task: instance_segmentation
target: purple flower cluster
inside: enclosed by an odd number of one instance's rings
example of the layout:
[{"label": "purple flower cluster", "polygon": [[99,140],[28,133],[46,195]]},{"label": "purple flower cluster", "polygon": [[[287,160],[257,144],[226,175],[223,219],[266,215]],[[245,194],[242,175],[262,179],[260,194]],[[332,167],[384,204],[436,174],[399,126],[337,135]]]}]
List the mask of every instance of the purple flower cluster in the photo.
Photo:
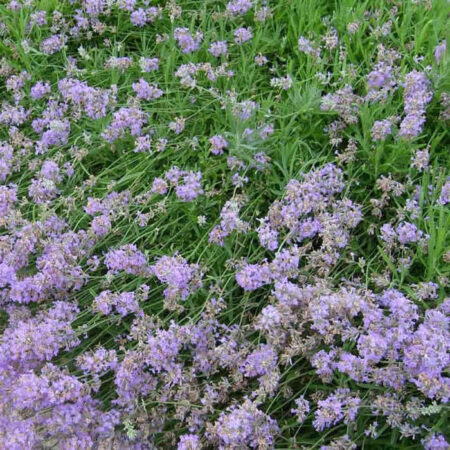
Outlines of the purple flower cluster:
[{"label": "purple flower cluster", "polygon": [[407,140],[409,140],[417,136],[422,130],[425,120],[426,105],[431,101],[432,96],[432,92],[430,88],[430,82],[423,72],[412,71],[406,75],[404,85],[404,91],[403,95],[404,99],[404,110],[406,115],[400,125],[399,136]]},{"label": "purple flower cluster", "polygon": [[182,49],[183,53],[190,53],[195,51],[199,49],[201,42],[203,38],[203,34],[198,30],[193,37],[188,28],[176,28],[174,31],[174,37],[178,44],[181,49]]},{"label": "purple flower cluster", "polygon": [[367,75],[367,87],[368,85],[367,94],[364,100],[371,102],[387,100],[388,95],[396,89],[397,85],[392,66],[382,60],[381,62],[377,63],[373,70]]},{"label": "purple flower cluster", "polygon": [[131,12],[130,16],[130,20],[133,25],[140,27],[144,27],[148,23],[154,23],[155,19],[161,16],[161,9],[156,7],[152,7],[145,9],[139,8]]},{"label": "purple flower cluster", "polygon": [[404,222],[399,224],[394,228],[390,223],[384,224],[381,228],[381,233],[380,238],[389,246],[393,246],[397,242],[403,245],[419,242],[423,239],[424,235],[423,233],[414,223]]},{"label": "purple flower cluster", "polygon": [[241,27],[243,28],[239,28],[234,31],[234,39],[237,44],[240,45],[252,39],[253,36],[251,28],[245,28]]},{"label": "purple flower cluster", "polygon": [[258,232],[261,245],[273,251],[277,249],[280,232],[284,232],[289,243],[297,243],[317,237],[321,238],[324,256],[331,261],[335,260],[336,250],[345,247],[348,242],[350,230],[358,225],[362,218],[360,208],[348,199],[336,200],[335,196],[341,192],[344,186],[341,170],[332,165],[327,165],[323,168],[306,174],[303,181],[291,180],[286,187],[286,193],[283,201],[276,201],[269,209],[268,215],[262,219]]},{"label": "purple flower cluster", "polygon": [[333,425],[342,420],[348,424],[349,422],[354,420],[358,411],[360,402],[360,398],[355,395],[348,389],[338,389],[335,393],[323,400],[318,401],[318,408],[315,414],[315,418],[313,424],[316,430],[320,431]]},{"label": "purple flower cluster", "polygon": [[442,187],[440,196],[438,200],[438,203],[441,205],[448,205],[446,204],[450,203],[450,180],[447,180],[443,186]]},{"label": "purple flower cluster", "polygon": [[257,350],[253,351],[245,360],[241,368],[242,373],[247,377],[251,377],[262,376],[273,370],[276,366],[278,356],[275,350],[269,345],[264,344],[260,346]]},{"label": "purple flower cluster", "polygon": [[64,47],[67,40],[67,37],[63,35],[59,34],[55,34],[50,37],[43,40],[40,47],[42,52],[48,55],[51,55],[59,51]]},{"label": "purple flower cluster", "polygon": [[247,399],[241,406],[230,407],[226,412],[222,412],[219,418],[212,428],[211,432],[213,436],[217,441],[220,449],[233,448],[255,448],[262,447],[269,448],[273,445],[274,437],[278,430],[276,422],[258,409],[256,405]]},{"label": "purple flower cluster", "polygon": [[79,308],[71,303],[63,302],[56,302],[49,310],[40,312],[36,316],[20,318],[3,331],[0,342],[1,353],[0,360],[0,368],[5,374],[12,370],[19,373],[39,366],[41,362],[49,361],[63,349],[73,348],[80,342],[70,324],[75,318]]},{"label": "purple flower cluster", "polygon": [[55,162],[47,160],[45,161],[37,178],[32,179],[29,189],[29,196],[37,203],[45,203],[51,201],[57,196],[59,192],[56,186],[61,181],[62,177],[61,178],[59,167]]},{"label": "purple flower cluster", "polygon": [[362,102],[362,98],[355,94],[351,86],[348,85],[332,94],[328,94],[321,99],[321,109],[325,111],[332,111],[337,113],[342,120],[350,125],[357,122],[358,118],[357,114],[359,110],[359,106]]},{"label": "purple flower cluster", "polygon": [[0,434],[2,438],[2,443],[8,448],[30,448],[50,439],[56,439],[59,445],[68,448],[79,446],[86,448],[91,448],[95,442],[111,435],[120,421],[120,413],[114,410],[103,412],[99,407],[99,403],[90,396],[88,385],[81,382],[74,376],[52,364],[48,363],[41,370],[39,375],[32,372],[28,372],[15,377],[7,393],[2,391],[3,399],[8,401],[2,404],[2,420],[0,424]]},{"label": "purple flower cluster", "polygon": [[121,271],[123,271],[129,274],[136,275],[144,274],[148,273],[149,268],[147,264],[147,260],[144,254],[138,250],[136,246],[132,244],[126,244],[115,250],[109,250],[105,256],[104,263],[110,273],[117,274]]},{"label": "purple flower cluster", "polygon": [[155,84],[151,85],[148,82],[141,78],[138,82],[132,84],[132,89],[136,92],[137,98],[149,101],[149,100],[153,100],[159,98],[163,95],[163,91]]},{"label": "purple flower cluster", "polygon": [[159,59],[157,58],[147,58],[141,57],[139,61],[140,69],[141,67],[142,72],[147,73],[158,70],[159,68]]},{"label": "purple flower cluster", "polygon": [[115,94],[113,90],[108,90],[96,89],[88,86],[86,82],[81,82],[77,80],[65,78],[58,82],[58,88],[64,100],[71,103],[79,110],[84,112],[89,117],[93,119],[99,119],[106,116],[108,109],[115,103]]},{"label": "purple flower cluster", "polygon": [[174,75],[179,78],[181,86],[188,88],[192,88],[197,85],[197,81],[195,77],[198,73],[204,73],[209,81],[215,81],[222,77],[230,78],[234,76],[234,72],[227,69],[227,63],[224,63],[214,68],[210,63],[189,63],[180,65]]},{"label": "purple flower cluster", "polygon": [[300,36],[298,40],[298,50],[308,55],[314,56],[317,58],[321,57],[320,56],[320,49],[315,48],[311,42],[311,41],[304,37],[305,36]]},{"label": "purple flower cluster", "polygon": [[217,41],[210,44],[209,51],[213,56],[218,57],[222,55],[226,56],[228,52],[227,43],[226,41]]},{"label": "purple flower cluster", "polygon": [[51,88],[49,83],[48,82],[44,82],[38,81],[37,83],[32,86],[30,93],[31,97],[35,100],[41,99],[42,98],[47,94],[51,92]]},{"label": "purple flower cluster", "polygon": [[113,293],[109,290],[101,292],[98,296],[96,296],[93,302],[93,310],[98,312],[103,315],[110,315],[114,308],[121,316],[125,316],[131,313],[135,313],[139,311],[139,306],[135,296],[134,292],[125,292],[118,294]]},{"label": "purple flower cluster", "polygon": [[246,13],[251,9],[253,5],[251,0],[231,0],[227,3],[226,8],[226,10],[228,14],[233,17],[240,16],[244,15]]},{"label": "purple flower cluster", "polygon": [[375,121],[371,130],[372,138],[373,141],[384,141],[387,137],[388,135],[392,134],[392,125],[390,121],[386,119],[379,121]]},{"label": "purple flower cluster", "polygon": [[124,72],[133,65],[133,59],[129,57],[120,57],[112,56],[106,61],[105,66],[105,68],[110,69],[117,69],[121,72]]},{"label": "purple flower cluster", "polygon": [[191,202],[203,193],[201,182],[202,176],[201,172],[185,171],[181,170],[174,165],[170,170],[165,173],[165,179],[158,177],[153,180],[152,191],[153,193],[162,195],[166,194],[170,185],[174,186],[177,197],[183,202]]},{"label": "purple flower cluster", "polygon": [[211,231],[209,235],[209,242],[213,242],[219,245],[224,245],[224,238],[228,236],[232,232],[236,230],[244,233],[248,231],[249,227],[248,223],[240,219],[239,216],[240,205],[235,201],[227,201],[221,211],[220,216],[221,220],[219,225],[215,226]]},{"label": "purple flower cluster", "polygon": [[227,148],[228,148],[229,145],[227,140],[221,135],[213,135],[209,140],[209,141],[211,145],[211,149],[210,150],[213,155],[219,155],[223,154],[223,150]]},{"label": "purple flower cluster", "polygon": [[8,176],[12,172],[13,164],[14,153],[14,149],[8,142],[4,141],[0,141],[0,182],[4,182]]},{"label": "purple flower cluster", "polygon": [[291,413],[296,415],[296,418],[299,424],[303,423],[307,417],[309,412],[310,412],[310,403],[303,397],[305,396],[301,396],[295,400],[295,404],[297,406],[291,410]]},{"label": "purple flower cluster", "polygon": [[100,347],[94,351],[90,352],[86,352],[81,355],[77,358],[77,365],[84,373],[89,374],[103,374],[110,370],[116,369],[118,363],[117,354],[116,350],[108,350],[102,347]]},{"label": "purple flower cluster", "polygon": [[164,291],[164,295],[168,302],[172,302],[178,299],[184,300],[193,292],[202,286],[202,273],[198,264],[190,264],[183,258],[179,256],[163,256],[151,267],[151,271],[157,278],[161,282],[167,284],[167,287]]},{"label": "purple flower cluster", "polygon": [[[77,449],[219,448],[224,450],[317,447],[328,450],[391,446],[449,449],[444,419],[450,395],[450,353],[447,237],[450,197],[450,179],[442,165],[445,160],[444,125],[450,116],[449,95],[443,92],[428,111],[434,92],[442,92],[446,65],[446,44],[433,2],[366,2],[363,9],[331,4],[327,13],[287,1],[228,0],[201,4],[183,1],[88,0],[40,2],[11,0],[0,7],[0,85],[0,320],[0,449],[46,448]],[[433,33],[408,37],[409,24],[433,22]],[[427,114],[434,129],[425,145],[409,142],[423,132]],[[391,134],[406,141],[392,144]],[[397,106],[403,94],[403,114]]]},{"label": "purple flower cluster", "polygon": [[111,143],[122,137],[128,129],[132,136],[140,136],[142,128],[147,122],[147,117],[146,113],[139,109],[135,108],[128,108],[122,107],[113,114],[113,119],[102,135],[105,140]]}]

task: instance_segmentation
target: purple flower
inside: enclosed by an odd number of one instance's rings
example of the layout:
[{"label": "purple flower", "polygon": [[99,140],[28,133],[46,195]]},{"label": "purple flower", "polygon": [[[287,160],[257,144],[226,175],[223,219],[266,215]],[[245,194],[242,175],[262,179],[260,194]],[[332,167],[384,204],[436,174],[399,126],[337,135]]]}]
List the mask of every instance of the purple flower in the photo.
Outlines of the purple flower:
[{"label": "purple flower", "polygon": [[310,405],[308,401],[303,397],[305,396],[301,396],[295,400],[296,408],[291,409],[291,413],[296,415],[297,421],[300,425],[304,422],[307,417],[310,410]]},{"label": "purple flower", "polygon": [[267,332],[274,329],[278,325],[282,322],[282,317],[280,313],[277,308],[271,305],[267,305],[262,311],[255,325],[255,329],[260,330]]},{"label": "purple flower", "polygon": [[236,281],[244,290],[248,291],[252,291],[257,289],[270,282],[271,278],[270,268],[266,265],[250,264],[246,264],[243,268],[236,273]]},{"label": "purple flower", "polygon": [[362,101],[361,97],[354,94],[351,86],[348,85],[344,88],[339,90],[334,93],[330,93],[321,98],[321,109],[325,111],[335,111],[346,123],[351,124],[356,123],[358,119],[357,114],[359,109],[359,105]]},{"label": "purple flower", "polygon": [[201,172],[189,172],[183,176],[183,183],[176,186],[176,194],[179,199],[183,202],[188,202],[193,200],[203,193],[203,190],[201,184],[202,175]]},{"label": "purple flower", "polygon": [[112,192],[105,197],[104,199],[100,200],[90,197],[89,196],[87,200],[87,204],[84,209],[86,213],[92,216],[99,213],[107,215],[114,215],[125,208],[126,208],[130,200],[130,191],[125,191],[120,193],[116,192]]},{"label": "purple flower", "polygon": [[147,58],[141,57],[139,61],[139,65],[141,69],[141,71],[146,73],[158,70],[159,68],[159,58]]},{"label": "purple flower", "polygon": [[355,419],[359,408],[360,400],[358,396],[352,395],[349,389],[337,389],[335,393],[329,396],[327,399],[318,401],[318,406],[313,423],[314,427],[317,431],[321,431],[337,423],[342,420],[347,424]]},{"label": "purple flower", "polygon": [[442,60],[446,53],[446,40],[443,40],[440,44],[436,46],[434,54],[435,60],[437,64],[440,64],[441,60]]},{"label": "purple flower", "polygon": [[262,376],[273,370],[276,366],[277,360],[278,359],[277,354],[273,347],[269,345],[263,344],[258,349],[249,354],[243,363],[240,368],[241,372],[247,377],[251,377]]},{"label": "purple flower", "polygon": [[270,224],[266,218],[258,228],[258,234],[260,243],[263,247],[269,250],[274,251],[279,247],[278,238],[278,231],[272,228]]},{"label": "purple flower", "polygon": [[92,221],[91,226],[93,231],[97,236],[101,237],[105,236],[110,232],[111,228],[111,221],[107,215],[102,215],[95,217]]},{"label": "purple flower", "polygon": [[227,4],[226,9],[227,13],[233,17],[240,16],[244,15],[246,12],[252,8],[252,0],[230,0]]},{"label": "purple flower", "polygon": [[115,307],[117,311],[120,315],[125,316],[128,314],[138,312],[140,308],[136,299],[134,292],[124,292],[116,296],[114,303]]},{"label": "purple flower", "polygon": [[423,126],[425,122],[425,116],[413,113],[407,115],[402,121],[400,125],[399,136],[403,137],[404,139],[409,140],[419,135],[422,130]]},{"label": "purple flower", "polygon": [[113,299],[113,294],[108,290],[102,292],[94,299],[93,304],[93,310],[98,312],[104,315],[108,315],[112,312],[112,308],[114,304]]},{"label": "purple flower", "polygon": [[422,231],[418,229],[414,224],[405,222],[398,225],[396,229],[397,238],[399,242],[403,245],[409,243],[418,242],[423,236]]},{"label": "purple flower", "polygon": [[210,44],[209,51],[213,56],[218,57],[222,55],[226,56],[228,52],[227,47],[227,42],[225,41],[217,41]]},{"label": "purple flower", "polygon": [[133,59],[129,57],[118,57],[112,56],[106,61],[105,66],[105,68],[113,69],[117,69],[123,72],[127,69],[131,67],[133,64]]},{"label": "purple flower", "polygon": [[220,449],[235,448],[256,448],[261,447],[268,448],[272,447],[275,437],[279,430],[278,426],[275,420],[258,409],[251,401],[247,399],[239,406],[233,406],[221,413],[212,430],[213,437],[218,440]]},{"label": "purple flower", "polygon": [[257,65],[261,67],[265,65],[268,61],[267,57],[261,54],[255,56],[254,61],[255,61]]},{"label": "purple flower", "polygon": [[412,71],[405,76],[404,89],[403,98],[404,96],[404,108],[406,116],[400,124],[400,129],[399,136],[405,139],[409,140],[415,137],[421,132],[425,119],[426,105],[432,100],[432,92],[430,89],[430,82],[423,72]]},{"label": "purple flower", "polygon": [[40,171],[41,175],[43,178],[57,182],[61,181],[60,170],[58,164],[52,161],[47,160],[43,164]]},{"label": "purple flower", "polygon": [[58,82],[58,89],[65,100],[71,102],[75,106],[79,108],[83,108],[87,116],[94,119],[98,119],[106,116],[109,107],[111,107],[115,100],[115,93],[114,89],[107,90],[103,89],[98,89],[90,87],[84,82],[82,82],[68,78],[64,78]]},{"label": "purple flower", "polygon": [[135,297],[134,292],[124,292],[119,294],[115,294],[108,290],[109,291],[104,291],[98,296],[94,300],[93,304],[94,310],[98,311],[104,315],[110,314],[114,306],[117,312],[123,316],[125,316],[130,313],[139,311],[139,306]]},{"label": "purple flower", "polygon": [[84,8],[86,11],[86,13],[92,16],[96,16],[103,13],[103,11],[105,7],[105,1],[103,0],[84,0],[83,3]]},{"label": "purple flower", "polygon": [[119,5],[120,9],[125,10],[131,12],[134,10],[136,4],[136,0],[121,0],[119,3]]},{"label": "purple flower", "polygon": [[5,263],[0,263],[0,288],[4,288],[8,285],[13,285],[17,278],[16,277],[16,273],[15,269],[11,266],[10,266]]},{"label": "purple flower", "polygon": [[315,49],[312,44],[310,40],[306,39],[304,36],[300,36],[298,40],[298,50],[306,54],[311,55],[316,57],[320,57],[320,49]]},{"label": "purple flower", "polygon": [[169,122],[168,126],[171,131],[178,135],[182,133],[184,131],[185,127],[185,119],[182,117],[176,117],[174,121]]},{"label": "purple flower", "polygon": [[373,141],[384,141],[388,135],[392,134],[391,123],[389,120],[385,119],[380,121],[375,121],[371,130],[372,138]]},{"label": "purple flower", "polygon": [[252,116],[253,112],[259,109],[260,105],[257,103],[251,100],[244,100],[244,101],[237,103],[233,106],[233,114],[238,118],[242,120],[246,120],[250,118]]},{"label": "purple flower", "polygon": [[153,180],[153,182],[151,190],[152,193],[164,195],[166,193],[167,193],[168,188],[168,184],[167,183],[164,179],[158,177]]},{"label": "purple flower", "polygon": [[450,180],[447,180],[445,184],[442,187],[440,196],[437,203],[440,205],[448,205],[446,204],[450,203]]},{"label": "purple flower", "polygon": [[211,145],[211,150],[210,150],[212,154],[217,155],[223,154],[223,150],[227,148],[228,148],[229,145],[226,139],[221,135],[213,135],[209,140],[209,141]]},{"label": "purple flower", "polygon": [[138,9],[132,12],[130,16],[130,20],[133,25],[141,27],[145,26],[147,22],[147,16],[146,11],[142,8],[138,8]]},{"label": "purple flower", "polygon": [[174,31],[174,37],[178,44],[182,48],[183,53],[190,53],[194,51],[198,50],[203,37],[203,34],[199,31],[196,32],[195,37],[191,34],[188,28],[176,28]]},{"label": "purple flower", "polygon": [[209,236],[209,242],[213,242],[217,244],[222,246],[224,243],[224,238],[228,236],[232,231],[236,230],[240,232],[246,232],[249,228],[248,223],[243,221],[239,218],[239,214],[240,206],[237,202],[233,201],[227,201],[222,210],[220,214],[221,220],[220,225],[213,228]]},{"label": "purple flower", "polygon": [[34,12],[30,15],[30,19],[32,23],[37,25],[41,27],[46,25],[47,21],[46,16],[47,12],[43,10],[39,10]]},{"label": "purple flower", "polygon": [[440,434],[433,433],[424,439],[423,438],[421,442],[424,447],[425,450],[448,450],[449,446],[444,436]]},{"label": "purple flower", "polygon": [[39,81],[33,86],[32,87],[30,93],[31,97],[35,100],[40,99],[46,95],[47,94],[51,92],[51,88],[49,83],[47,82],[44,83],[40,81]]},{"label": "purple flower", "polygon": [[383,62],[376,65],[374,70],[370,72],[367,76],[367,82],[370,90],[379,89],[383,88],[387,86],[391,83],[392,79],[392,75],[391,73],[392,67]]},{"label": "purple flower", "polygon": [[42,41],[41,46],[41,51],[46,54],[49,55],[53,54],[59,51],[64,47],[67,40],[66,36],[60,34],[56,34]]},{"label": "purple flower", "polygon": [[121,271],[124,271],[129,274],[136,275],[141,275],[147,273],[147,261],[145,255],[137,249],[137,248],[133,243],[120,246],[118,250],[110,250],[106,253],[104,262],[109,271],[113,274],[117,274]]},{"label": "purple flower", "polygon": [[152,143],[152,139],[150,134],[145,134],[147,135],[136,137],[135,142],[135,147],[133,151],[136,153],[143,152],[141,153],[148,152],[152,153],[151,152]]},{"label": "purple flower", "polygon": [[44,204],[50,202],[57,197],[60,192],[56,185],[55,181],[44,177],[38,178],[33,178],[29,187],[28,191],[28,195],[38,204]]},{"label": "purple flower", "polygon": [[157,84],[153,84],[151,85],[146,81],[142,78],[136,83],[132,83],[132,88],[136,93],[138,98],[146,100],[153,100],[158,98],[163,95],[163,91],[158,88]]},{"label": "purple flower", "polygon": [[102,374],[112,369],[116,368],[118,363],[117,354],[115,350],[107,350],[103,347],[101,347],[91,352],[86,352],[77,357],[77,366],[85,373],[98,374]]},{"label": "purple flower", "polygon": [[13,91],[14,93],[18,93],[25,85],[25,81],[29,79],[31,77],[25,72],[23,72],[19,75],[13,75],[9,77],[6,81],[6,89],[9,91]]},{"label": "purple flower", "polygon": [[201,449],[200,439],[198,435],[190,434],[184,434],[186,435],[181,435],[179,441],[178,440],[177,450],[197,450]]},{"label": "purple flower", "polygon": [[284,77],[275,77],[270,80],[270,85],[273,87],[281,89],[286,90],[290,89],[292,87],[293,81],[290,75],[289,74]]},{"label": "purple flower", "polygon": [[162,256],[152,268],[152,272],[158,279],[160,281],[167,284],[168,288],[164,292],[165,296],[170,297],[179,297],[183,300],[194,290],[201,286],[201,273],[198,265],[191,265],[183,258],[179,256],[170,257],[168,256]]},{"label": "purple flower", "polygon": [[0,182],[4,182],[12,170],[14,153],[14,148],[8,143],[4,141],[0,141]]},{"label": "purple flower", "polygon": [[129,129],[131,136],[140,136],[143,125],[147,123],[147,115],[139,109],[135,108],[121,108],[113,114],[113,119],[108,128],[104,131],[102,135],[104,139],[111,143],[123,136],[126,130]]},{"label": "purple flower", "polygon": [[13,125],[18,126],[23,124],[28,118],[30,111],[25,110],[24,106],[18,105],[12,105],[4,103],[0,111],[0,123],[9,125]]},{"label": "purple flower", "polygon": [[40,362],[48,361],[58,354],[61,349],[74,347],[80,343],[71,325],[79,310],[75,305],[67,302],[57,302],[47,311],[41,311],[35,317],[21,321],[12,327],[4,330],[0,340],[0,367],[6,367],[11,364],[28,369],[36,367]]},{"label": "purple flower", "polygon": [[251,28],[239,28],[234,31],[234,39],[237,44],[240,45],[252,39],[253,36]]},{"label": "purple flower", "polygon": [[5,186],[3,184],[0,188],[0,226],[4,226],[5,223],[10,214],[13,213],[15,204],[18,200],[17,195],[17,186],[13,185]]}]

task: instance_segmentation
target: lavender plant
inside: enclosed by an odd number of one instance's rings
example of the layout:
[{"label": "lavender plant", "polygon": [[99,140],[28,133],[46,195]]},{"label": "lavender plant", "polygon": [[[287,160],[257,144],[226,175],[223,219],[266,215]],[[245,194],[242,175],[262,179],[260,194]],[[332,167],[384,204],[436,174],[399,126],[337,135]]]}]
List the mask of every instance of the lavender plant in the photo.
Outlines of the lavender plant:
[{"label": "lavender plant", "polygon": [[447,0],[389,0],[332,2],[325,0],[220,0],[207,2],[130,0],[7,0],[0,5],[0,449],[314,449],[329,450],[367,448],[444,450],[450,448],[448,414],[450,394],[449,267],[450,260],[449,83],[446,22],[450,9]]}]

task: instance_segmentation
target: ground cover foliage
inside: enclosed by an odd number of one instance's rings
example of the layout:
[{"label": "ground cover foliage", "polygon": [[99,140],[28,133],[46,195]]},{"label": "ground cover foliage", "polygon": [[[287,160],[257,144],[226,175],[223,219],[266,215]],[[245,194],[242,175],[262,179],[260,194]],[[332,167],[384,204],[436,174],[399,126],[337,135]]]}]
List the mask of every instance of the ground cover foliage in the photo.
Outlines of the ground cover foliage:
[{"label": "ground cover foliage", "polygon": [[180,1],[103,0],[14,0],[0,5],[0,448],[123,449],[357,449],[448,449],[449,341],[450,181],[448,167],[450,103],[446,30],[450,8],[446,0],[231,0]]}]

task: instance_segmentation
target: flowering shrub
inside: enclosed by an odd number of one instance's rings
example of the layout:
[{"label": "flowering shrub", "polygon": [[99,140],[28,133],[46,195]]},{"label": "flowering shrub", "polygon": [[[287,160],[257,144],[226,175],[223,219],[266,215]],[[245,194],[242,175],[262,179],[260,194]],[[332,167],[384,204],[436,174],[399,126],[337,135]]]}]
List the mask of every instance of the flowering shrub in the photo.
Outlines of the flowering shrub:
[{"label": "flowering shrub", "polygon": [[446,420],[450,395],[449,267],[450,257],[450,185],[447,130],[450,114],[446,33],[447,0],[423,0],[362,2],[225,0],[217,1],[74,0],[60,1],[7,0],[0,7],[0,449],[263,449],[450,448]]}]

